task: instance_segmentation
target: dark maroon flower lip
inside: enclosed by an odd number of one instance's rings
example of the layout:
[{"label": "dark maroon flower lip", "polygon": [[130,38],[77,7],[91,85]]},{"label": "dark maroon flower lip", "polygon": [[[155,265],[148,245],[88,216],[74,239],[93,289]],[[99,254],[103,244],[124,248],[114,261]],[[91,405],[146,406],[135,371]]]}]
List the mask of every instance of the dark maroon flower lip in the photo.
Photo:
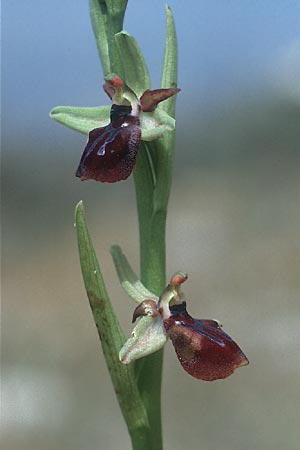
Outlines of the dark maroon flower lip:
[{"label": "dark maroon flower lip", "polygon": [[170,338],[175,348],[176,353],[183,368],[193,377],[207,381],[226,378],[234,372],[238,368],[248,364],[248,360],[240,348],[230,336],[223,331],[219,323],[213,320],[200,320],[192,318],[186,311],[186,302],[181,303],[170,307],[170,317],[164,319],[163,323],[167,334]]},{"label": "dark maroon flower lip", "polygon": [[110,116],[110,124],[104,127],[94,129],[89,134],[89,138],[80,161],[79,166],[76,172],[76,176],[83,180],[93,179],[102,182],[115,182],[127,179],[133,170],[136,160],[136,156],[139,148],[141,136],[140,120],[138,116],[133,116],[131,106],[114,104],[111,109]]}]

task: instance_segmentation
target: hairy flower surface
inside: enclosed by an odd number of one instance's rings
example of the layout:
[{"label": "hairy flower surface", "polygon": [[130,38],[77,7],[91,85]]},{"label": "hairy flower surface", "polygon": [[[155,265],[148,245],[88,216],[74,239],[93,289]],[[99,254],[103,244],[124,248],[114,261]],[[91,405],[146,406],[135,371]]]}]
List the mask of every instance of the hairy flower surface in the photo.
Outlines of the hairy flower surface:
[{"label": "hairy flower surface", "polygon": [[183,368],[193,377],[207,381],[212,381],[218,379],[226,378],[234,372],[238,368],[248,364],[248,360],[239,347],[222,329],[217,321],[213,320],[201,320],[192,318],[186,311],[186,301],[181,304],[170,308],[171,316],[163,321],[166,332],[173,344],[179,360]]},{"label": "hairy flower surface", "polygon": [[92,179],[102,182],[114,182],[126,179],[131,173],[135,164],[137,151],[139,147],[141,135],[140,121],[139,116],[133,116],[131,106],[117,105],[113,103],[110,114],[110,124],[104,127],[98,128],[91,131],[78,168],[75,175],[82,180]]}]

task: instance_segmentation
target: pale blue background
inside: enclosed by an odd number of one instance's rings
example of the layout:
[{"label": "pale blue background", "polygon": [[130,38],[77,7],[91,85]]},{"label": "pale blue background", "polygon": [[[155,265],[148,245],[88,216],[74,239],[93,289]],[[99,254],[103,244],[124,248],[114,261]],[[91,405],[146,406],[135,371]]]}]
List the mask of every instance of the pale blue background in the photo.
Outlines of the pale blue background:
[{"label": "pale blue background", "polygon": [[[10,132],[18,123],[18,133],[25,133],[28,128],[34,126],[37,134],[51,129],[51,133],[58,133],[58,129],[47,121],[46,112],[55,104],[96,105],[106,100],[101,91],[102,76],[89,19],[87,1],[30,1],[23,2],[12,0],[3,2],[3,101],[5,126]],[[225,96],[245,93],[246,87],[250,85],[250,96],[256,87],[267,89],[286,67],[282,67],[285,53],[300,45],[300,6],[298,1],[246,1],[231,0],[194,1],[172,1],[171,6],[175,15],[179,40],[179,83],[184,93],[179,100],[180,104],[195,103],[202,109],[223,100]],[[125,21],[125,29],[135,36],[144,52],[153,80],[153,88],[159,84],[164,34],[164,2],[160,0],[149,1],[131,0],[129,5]]]},{"label": "pale blue background", "polygon": [[[191,315],[201,318],[217,318],[242,347],[250,361],[249,367],[241,369],[227,380],[209,384],[192,379],[181,368],[170,343],[166,345],[163,388],[163,409],[166,450],[198,449],[205,450],[299,450],[299,399],[300,234],[300,2],[284,0],[175,0],[170,3],[176,20],[179,43],[179,85],[182,89],[177,101],[177,144],[167,230],[167,274],[182,270],[190,274],[185,289]],[[111,185],[79,181],[74,175],[87,138],[49,120],[48,111],[57,104],[89,106],[109,103],[102,89],[103,76],[90,23],[87,1],[61,0],[7,0],[2,3],[2,87],[3,279],[2,420],[3,428],[1,449],[7,450],[129,450],[130,444],[105,365],[81,280],[73,221],[74,205],[84,199],[89,226],[111,298],[126,334],[130,334],[133,305],[119,287],[109,253],[111,243],[119,243],[138,272],[138,233],[132,177],[125,182]],[[146,56],[155,89],[159,84],[165,32],[164,2],[157,0],[130,0],[124,28],[135,36]]]}]

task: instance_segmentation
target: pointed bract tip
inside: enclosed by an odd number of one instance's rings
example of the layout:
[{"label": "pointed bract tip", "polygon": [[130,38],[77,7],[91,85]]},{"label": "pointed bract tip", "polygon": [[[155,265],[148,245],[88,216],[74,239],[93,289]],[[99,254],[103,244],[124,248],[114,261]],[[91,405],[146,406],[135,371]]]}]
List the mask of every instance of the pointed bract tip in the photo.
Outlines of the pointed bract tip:
[{"label": "pointed bract tip", "polygon": [[84,205],[83,200],[81,200],[76,204],[75,211],[76,213],[80,212],[84,210]]},{"label": "pointed bract tip", "polygon": [[80,218],[80,217],[84,216],[85,212],[84,211],[84,204],[82,200],[80,200],[77,204],[75,208],[75,224],[77,223]]}]

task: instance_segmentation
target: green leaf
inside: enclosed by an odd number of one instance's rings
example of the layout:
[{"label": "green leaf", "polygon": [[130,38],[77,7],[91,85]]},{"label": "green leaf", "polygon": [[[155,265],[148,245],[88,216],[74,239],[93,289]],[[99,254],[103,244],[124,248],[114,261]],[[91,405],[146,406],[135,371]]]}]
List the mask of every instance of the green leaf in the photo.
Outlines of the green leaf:
[{"label": "green leaf", "polygon": [[70,128],[85,134],[88,134],[90,130],[107,125],[110,121],[110,106],[96,107],[79,107],[63,106],[58,106],[53,109],[50,113],[50,117],[62,124]]},{"label": "green leaf", "polygon": [[90,13],[92,25],[96,40],[97,46],[103,69],[105,75],[114,72],[123,78],[123,74],[121,72],[122,67],[118,57],[118,53],[116,47],[114,39],[115,34],[119,32],[123,29],[123,24],[124,16],[127,4],[127,0],[90,0]]},{"label": "green leaf", "polygon": [[[171,132],[166,133],[154,143],[156,147],[155,158],[155,163],[157,179],[157,183],[154,196],[155,212],[155,226],[158,226],[159,221],[164,221],[164,217],[166,213],[172,178],[173,158],[175,143],[175,129]],[[177,87],[177,41],[175,25],[171,9],[166,5],[166,35],[164,59],[161,86],[162,88]],[[172,117],[175,117],[175,113],[176,95],[160,104],[160,108],[166,112]]]},{"label": "green leaf", "polygon": [[110,64],[110,60],[108,44],[107,27],[107,8],[105,2],[98,0],[90,0],[90,13],[92,25],[96,40],[96,42],[104,73],[108,73],[111,71]]},{"label": "green leaf", "polygon": [[83,278],[95,322],[101,342],[103,351],[110,374],[118,400],[129,430],[136,435],[138,429],[141,434],[141,439],[149,427],[147,414],[139,394],[136,383],[133,365],[127,366],[123,365],[119,360],[119,352],[125,341],[125,337],[113,309],[107,293],[94,249],[91,240],[86,223],[83,203],[79,202],[76,208],[75,215],[79,254]]},{"label": "green leaf", "polygon": [[111,247],[111,253],[120,282],[123,288],[127,293],[135,302],[140,303],[146,299],[153,298],[158,301],[158,297],[150,291],[143,285],[134,272],[131,267],[126,257],[119,246],[115,245]]},{"label": "green leaf", "polygon": [[146,89],[150,89],[151,84],[149,72],[145,61],[141,51],[135,39],[125,31],[116,34],[115,37],[116,42],[119,53],[119,57],[122,62],[124,80],[129,87],[133,90],[138,97],[140,97]]},{"label": "green leaf", "polygon": [[[110,11],[110,14],[115,17],[118,17],[120,14],[124,16],[124,14],[127,4],[127,0],[105,0],[105,2],[109,11]],[[104,2],[104,0],[101,1]]]},{"label": "green leaf", "polygon": [[[167,4],[166,9],[166,32],[165,49],[163,67],[161,85],[162,89],[163,88],[177,87],[177,66],[178,62],[177,51],[177,39],[175,25],[173,15],[171,9]],[[173,117],[175,117],[175,112],[176,96],[173,96],[161,104],[162,109],[166,112]]]}]

